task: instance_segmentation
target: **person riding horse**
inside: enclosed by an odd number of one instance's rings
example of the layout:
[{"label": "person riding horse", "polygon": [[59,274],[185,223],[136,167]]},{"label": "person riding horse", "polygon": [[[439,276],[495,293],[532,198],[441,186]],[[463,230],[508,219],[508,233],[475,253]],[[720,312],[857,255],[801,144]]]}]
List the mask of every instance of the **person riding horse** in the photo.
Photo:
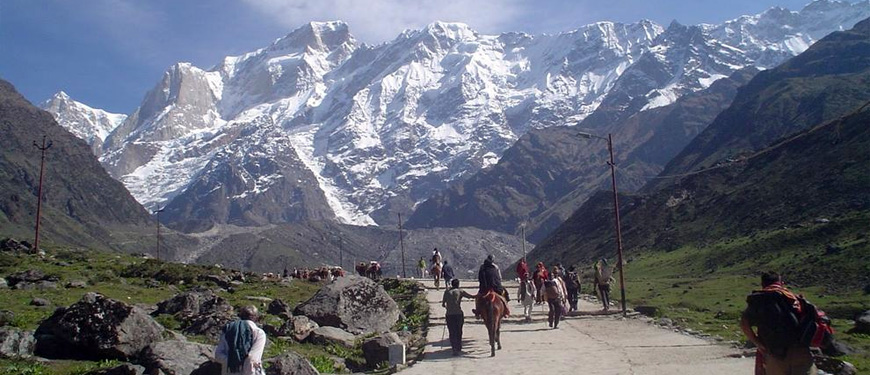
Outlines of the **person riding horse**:
[{"label": "person riding horse", "polygon": [[505,316],[509,315],[508,305],[509,297],[506,290],[501,284],[501,274],[498,266],[494,264],[492,255],[489,255],[479,269],[478,278],[479,284],[478,297],[476,301],[476,308],[474,311],[476,317],[478,317],[481,309],[481,298],[491,291],[495,293],[501,299],[504,304],[505,310]]}]

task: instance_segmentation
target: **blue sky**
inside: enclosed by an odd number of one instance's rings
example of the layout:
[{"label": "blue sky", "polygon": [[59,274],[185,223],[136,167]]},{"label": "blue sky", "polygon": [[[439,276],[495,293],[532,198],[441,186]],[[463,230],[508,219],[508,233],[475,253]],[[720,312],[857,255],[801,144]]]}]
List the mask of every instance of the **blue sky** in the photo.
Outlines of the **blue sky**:
[{"label": "blue sky", "polygon": [[147,92],[158,82],[167,67],[179,61],[186,61],[205,69],[210,68],[224,56],[245,53],[265,46],[308,21],[342,20],[348,23],[352,34],[360,41],[373,44],[391,40],[403,30],[420,28],[433,21],[464,22],[481,33],[494,34],[506,31],[522,31],[534,34],[564,32],[595,21],[635,22],[641,19],[649,19],[666,26],[673,19],[685,24],[718,23],[746,14],[755,14],[776,5],[797,11],[811,0],[491,0],[447,0],[427,1],[399,0],[79,0],[1,0],[0,5],[0,78],[10,81],[32,102],[39,103],[61,89],[87,105],[119,113],[132,113]]}]

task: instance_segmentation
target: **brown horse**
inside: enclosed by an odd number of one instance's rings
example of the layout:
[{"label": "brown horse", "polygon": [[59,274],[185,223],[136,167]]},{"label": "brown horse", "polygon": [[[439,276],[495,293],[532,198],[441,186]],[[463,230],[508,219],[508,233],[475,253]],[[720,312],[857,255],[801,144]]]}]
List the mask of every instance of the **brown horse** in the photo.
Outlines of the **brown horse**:
[{"label": "brown horse", "polygon": [[441,263],[435,263],[431,269],[431,273],[434,279],[434,285],[436,286],[436,290],[441,288],[440,287],[441,274],[442,268]]},{"label": "brown horse", "polygon": [[498,294],[493,291],[489,291],[482,297],[479,306],[482,308],[480,312],[483,319],[489,335],[489,343],[491,347],[491,356],[495,356],[496,350],[496,345],[499,350],[503,349],[500,342],[500,326],[505,310],[505,302]]}]

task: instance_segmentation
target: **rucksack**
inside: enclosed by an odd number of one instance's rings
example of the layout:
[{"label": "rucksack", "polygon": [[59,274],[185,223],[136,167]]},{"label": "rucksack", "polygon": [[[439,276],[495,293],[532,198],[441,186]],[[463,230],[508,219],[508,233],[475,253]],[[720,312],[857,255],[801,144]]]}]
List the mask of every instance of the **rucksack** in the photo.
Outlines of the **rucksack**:
[{"label": "rucksack", "polygon": [[784,357],[788,348],[796,346],[807,346],[823,347],[830,341],[832,330],[830,326],[830,320],[812,304],[802,297],[798,296],[798,300],[802,306],[799,314],[792,304],[791,300],[780,293],[760,291],[754,292],[747,297],[748,307],[747,316],[752,324],[758,326],[758,336],[772,354],[779,357]]}]

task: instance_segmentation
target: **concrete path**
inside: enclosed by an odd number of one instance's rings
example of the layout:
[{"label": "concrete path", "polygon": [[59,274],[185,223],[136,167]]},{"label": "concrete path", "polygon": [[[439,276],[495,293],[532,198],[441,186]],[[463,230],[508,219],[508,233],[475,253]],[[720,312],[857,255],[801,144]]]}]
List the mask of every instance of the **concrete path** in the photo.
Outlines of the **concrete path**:
[{"label": "concrete path", "polygon": [[[512,316],[503,323],[501,330],[502,349],[491,359],[486,329],[481,320],[475,320],[471,312],[473,301],[462,302],[466,316],[463,340],[463,356],[453,357],[444,323],[445,310],[440,303],[444,289],[435,290],[432,281],[423,282],[429,288],[430,324],[423,358],[400,373],[404,375],[484,374],[489,375],[522,374],[632,374],[643,375],[674,374],[683,375],[694,374],[713,375],[753,374],[754,361],[750,358],[739,358],[740,351],[697,338],[656,327],[640,320],[613,315],[594,315],[602,308],[587,301],[580,300],[581,316],[570,316],[555,329],[548,328],[546,305],[535,307],[532,323],[521,323],[522,307],[512,299],[511,306]],[[476,282],[463,282],[462,287],[472,294],[476,293]],[[507,286],[512,296],[517,294],[516,282]]]}]

